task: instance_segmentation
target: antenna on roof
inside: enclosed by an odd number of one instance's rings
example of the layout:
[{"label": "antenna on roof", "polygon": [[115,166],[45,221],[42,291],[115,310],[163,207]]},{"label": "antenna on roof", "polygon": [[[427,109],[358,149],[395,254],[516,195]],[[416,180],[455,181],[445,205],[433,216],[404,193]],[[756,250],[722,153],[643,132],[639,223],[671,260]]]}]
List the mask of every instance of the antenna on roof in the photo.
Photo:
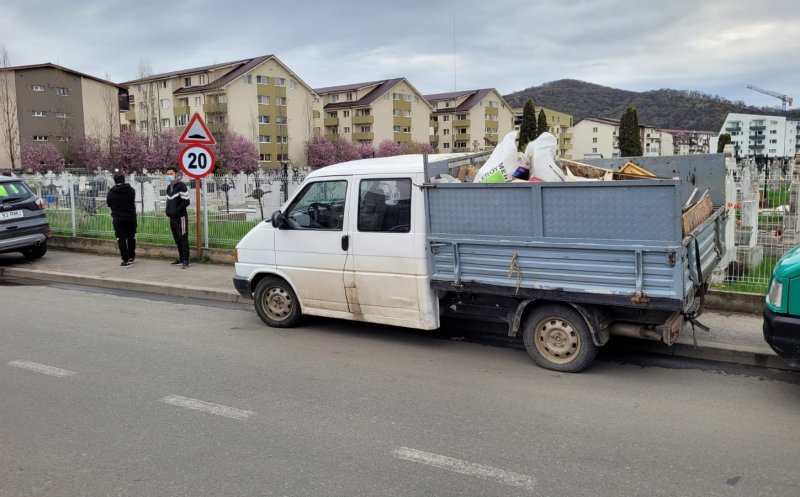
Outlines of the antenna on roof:
[{"label": "antenna on roof", "polygon": [[454,92],[457,91],[457,75],[456,52],[456,15],[454,10],[453,13],[453,53],[454,75]]}]

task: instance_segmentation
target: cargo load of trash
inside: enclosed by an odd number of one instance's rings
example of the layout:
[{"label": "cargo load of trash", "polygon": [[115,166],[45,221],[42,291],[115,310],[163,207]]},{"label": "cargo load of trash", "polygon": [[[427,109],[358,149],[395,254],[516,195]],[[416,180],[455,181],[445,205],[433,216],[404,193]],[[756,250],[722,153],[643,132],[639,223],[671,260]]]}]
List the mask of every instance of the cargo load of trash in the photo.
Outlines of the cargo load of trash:
[{"label": "cargo load of trash", "polygon": [[[514,131],[505,136],[480,168],[469,165],[461,166],[450,175],[443,174],[433,181],[449,183],[467,183],[556,182],[607,181],[659,179],[671,179],[657,176],[634,162],[628,161],[617,170],[608,169],[567,159],[556,159],[557,141],[554,135],[544,132],[527,145],[524,152],[518,152],[516,140],[518,132]],[[714,209],[708,190],[698,197],[696,188],[682,208],[682,223],[684,236],[691,232],[712,215]]]}]

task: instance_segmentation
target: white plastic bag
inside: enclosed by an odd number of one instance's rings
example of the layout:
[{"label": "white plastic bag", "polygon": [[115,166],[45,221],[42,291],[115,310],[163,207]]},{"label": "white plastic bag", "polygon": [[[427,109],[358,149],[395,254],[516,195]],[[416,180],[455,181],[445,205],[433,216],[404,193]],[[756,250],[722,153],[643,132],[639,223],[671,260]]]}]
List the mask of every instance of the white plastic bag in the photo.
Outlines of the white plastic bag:
[{"label": "white plastic bag", "polygon": [[555,160],[557,149],[557,139],[552,134],[545,132],[527,145],[525,152],[531,165],[530,176],[540,178],[545,181],[551,182],[565,181],[565,176],[560,167],[556,165]]},{"label": "white plastic bag", "polygon": [[512,131],[506,135],[494,150],[487,161],[478,171],[473,182],[495,183],[508,182],[512,180],[513,174],[517,167],[517,150],[516,143],[517,131]]}]

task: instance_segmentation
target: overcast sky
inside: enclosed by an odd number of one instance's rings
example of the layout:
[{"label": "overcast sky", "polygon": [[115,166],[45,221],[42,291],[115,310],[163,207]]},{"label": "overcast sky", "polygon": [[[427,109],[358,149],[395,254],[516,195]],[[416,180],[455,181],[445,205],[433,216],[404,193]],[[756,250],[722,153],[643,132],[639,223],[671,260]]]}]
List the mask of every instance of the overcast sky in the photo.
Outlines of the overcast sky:
[{"label": "overcast sky", "polygon": [[312,88],[404,76],[424,94],[495,86],[503,95],[556,79],[571,78],[634,91],[664,88],[698,90],[755,105],[778,106],[780,101],[744,88],[748,83],[795,97],[800,107],[800,0],[493,0],[408,0],[393,3],[376,0],[281,1],[235,0],[143,0],[120,2],[109,0],[1,0],[0,5],[0,44],[8,49],[13,65],[53,62],[85,73],[119,82],[136,78],[140,59],[150,61],[154,74],[274,53]]}]

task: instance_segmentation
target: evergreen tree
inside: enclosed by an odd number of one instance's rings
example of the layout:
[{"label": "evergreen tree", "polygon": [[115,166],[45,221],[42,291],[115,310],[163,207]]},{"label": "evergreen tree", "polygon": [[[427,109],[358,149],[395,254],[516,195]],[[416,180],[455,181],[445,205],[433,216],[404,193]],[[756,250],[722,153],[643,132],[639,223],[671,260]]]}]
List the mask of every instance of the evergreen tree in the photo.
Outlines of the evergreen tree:
[{"label": "evergreen tree", "polygon": [[620,120],[619,133],[619,145],[620,155],[624,157],[642,156],[642,147],[640,134],[639,132],[638,117],[634,108],[629,106],[624,113]]},{"label": "evergreen tree", "polygon": [[544,109],[540,109],[537,122],[536,138],[543,133],[548,132],[547,118],[545,114]]},{"label": "evergreen tree", "polygon": [[537,126],[535,109],[531,99],[527,99],[523,109],[522,121],[520,127],[518,138],[518,147],[519,151],[524,151],[526,146],[536,137]]},{"label": "evergreen tree", "polygon": [[724,133],[719,136],[719,137],[717,149],[717,153],[723,153],[725,145],[729,144],[732,142],[731,135],[728,133]]}]

